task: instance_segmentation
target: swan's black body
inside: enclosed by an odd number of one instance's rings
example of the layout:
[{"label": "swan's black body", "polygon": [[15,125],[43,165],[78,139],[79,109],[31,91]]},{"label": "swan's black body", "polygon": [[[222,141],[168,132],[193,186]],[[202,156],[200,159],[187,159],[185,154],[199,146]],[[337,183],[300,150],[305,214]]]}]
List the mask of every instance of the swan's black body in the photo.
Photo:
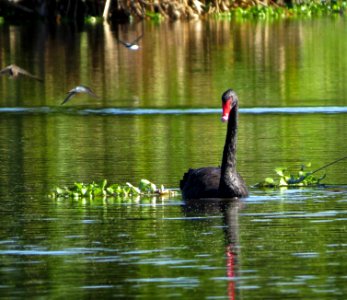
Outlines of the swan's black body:
[{"label": "swan's black body", "polygon": [[236,152],[237,132],[238,100],[236,93],[231,88],[222,94],[223,110],[223,115],[222,120],[228,120],[227,133],[224,148],[221,168],[217,167],[207,167],[196,169],[189,169],[180,182],[180,186],[184,199],[220,198],[238,198],[248,196],[248,191],[245,183],[241,176],[236,172],[236,161],[235,156]]}]

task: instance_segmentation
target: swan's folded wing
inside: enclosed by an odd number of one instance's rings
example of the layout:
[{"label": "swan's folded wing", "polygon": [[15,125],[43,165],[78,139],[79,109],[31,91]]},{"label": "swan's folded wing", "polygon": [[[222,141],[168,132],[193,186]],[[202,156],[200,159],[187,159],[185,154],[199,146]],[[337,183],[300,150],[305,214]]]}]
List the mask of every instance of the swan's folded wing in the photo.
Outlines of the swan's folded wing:
[{"label": "swan's folded wing", "polygon": [[183,178],[180,182],[180,187],[182,191],[183,198],[188,199],[211,198],[218,197],[218,191],[220,179],[220,168],[214,167],[207,167],[203,168],[195,169],[190,169],[185,173]]}]

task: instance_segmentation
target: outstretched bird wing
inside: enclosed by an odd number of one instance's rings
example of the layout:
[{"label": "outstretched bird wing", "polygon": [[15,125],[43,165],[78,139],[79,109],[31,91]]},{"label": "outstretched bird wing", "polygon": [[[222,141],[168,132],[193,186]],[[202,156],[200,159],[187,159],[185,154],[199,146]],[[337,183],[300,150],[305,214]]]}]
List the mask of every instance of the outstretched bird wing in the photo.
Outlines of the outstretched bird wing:
[{"label": "outstretched bird wing", "polygon": [[69,101],[75,94],[79,93],[83,93],[88,94],[93,97],[98,98],[100,98],[88,87],[83,85],[79,85],[74,88],[67,93],[67,97],[65,98],[61,104],[62,105]]},{"label": "outstretched bird wing", "polygon": [[95,98],[99,98],[90,88],[86,88],[86,93],[87,93]]},{"label": "outstretched bird wing", "polygon": [[61,104],[62,105],[69,101],[76,93],[75,91],[72,91],[68,92],[68,94],[66,98],[65,98]]},{"label": "outstretched bird wing", "polygon": [[8,66],[0,70],[0,75],[7,75],[11,74],[11,66]]},{"label": "outstretched bird wing", "polygon": [[16,65],[17,73],[31,78],[37,80],[41,82],[44,80],[40,78],[21,68],[17,66]]},{"label": "outstretched bird wing", "polygon": [[139,41],[143,36],[143,32],[141,35],[136,38],[136,39],[131,42],[132,46],[133,45]]},{"label": "outstretched bird wing", "polygon": [[132,44],[123,41],[117,38],[117,41],[126,47],[130,47],[131,45]]}]

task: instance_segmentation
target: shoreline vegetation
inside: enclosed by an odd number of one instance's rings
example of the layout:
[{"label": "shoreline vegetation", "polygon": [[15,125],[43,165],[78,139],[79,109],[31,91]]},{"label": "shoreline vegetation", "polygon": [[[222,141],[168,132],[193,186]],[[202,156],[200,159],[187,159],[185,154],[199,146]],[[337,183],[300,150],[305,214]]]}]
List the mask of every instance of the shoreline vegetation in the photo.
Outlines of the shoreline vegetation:
[{"label": "shoreline vegetation", "polygon": [[347,0],[328,0],[324,1],[316,0],[214,0],[108,0],[101,1],[97,0],[43,0],[39,1],[27,0],[19,0],[15,1],[5,0],[1,0],[0,5],[0,23],[11,22],[19,23],[25,21],[39,19],[50,23],[75,22],[97,23],[105,20],[117,23],[125,23],[135,19],[150,19],[158,22],[166,20],[191,20],[207,18],[226,19],[282,19],[286,18],[343,15],[347,14]]}]

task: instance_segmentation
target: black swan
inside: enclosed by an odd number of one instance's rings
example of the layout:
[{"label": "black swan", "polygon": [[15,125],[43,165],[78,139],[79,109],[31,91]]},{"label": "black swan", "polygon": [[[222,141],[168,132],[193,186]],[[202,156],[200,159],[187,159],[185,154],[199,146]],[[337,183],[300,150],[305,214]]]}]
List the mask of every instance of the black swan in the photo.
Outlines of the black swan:
[{"label": "black swan", "polygon": [[248,196],[248,191],[245,183],[241,176],[236,172],[236,160],[235,158],[237,135],[238,97],[233,89],[229,89],[222,94],[222,110],[223,108],[222,121],[224,122],[228,121],[226,138],[224,148],[221,167],[206,167],[195,169],[190,169],[184,174],[183,178],[180,182],[180,186],[184,199],[218,198],[238,198]]}]

